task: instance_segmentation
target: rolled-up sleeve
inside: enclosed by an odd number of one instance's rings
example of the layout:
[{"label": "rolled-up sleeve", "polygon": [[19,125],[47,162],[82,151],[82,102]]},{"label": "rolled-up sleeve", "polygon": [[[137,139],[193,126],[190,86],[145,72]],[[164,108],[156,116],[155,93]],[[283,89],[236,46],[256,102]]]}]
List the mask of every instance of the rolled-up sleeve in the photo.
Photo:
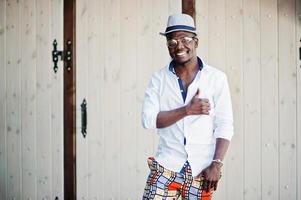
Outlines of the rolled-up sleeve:
[{"label": "rolled-up sleeve", "polygon": [[154,74],[153,75],[149,83],[145,93],[143,105],[142,110],[142,124],[144,128],[149,129],[156,129],[156,122],[160,107],[159,104],[160,98],[159,100],[160,81],[160,77],[158,72]]},{"label": "rolled-up sleeve", "polygon": [[233,122],[233,116],[231,98],[230,92],[226,75],[221,73],[221,77],[218,79],[217,84],[216,91],[214,97],[215,106],[214,127],[214,134],[215,138],[221,138],[229,140],[231,140],[234,133]]}]

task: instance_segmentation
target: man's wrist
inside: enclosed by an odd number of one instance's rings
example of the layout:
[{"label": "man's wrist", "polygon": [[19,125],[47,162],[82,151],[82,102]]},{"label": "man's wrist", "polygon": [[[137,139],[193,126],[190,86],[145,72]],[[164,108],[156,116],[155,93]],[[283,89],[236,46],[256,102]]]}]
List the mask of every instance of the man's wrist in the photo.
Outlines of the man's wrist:
[{"label": "man's wrist", "polygon": [[212,162],[212,164],[216,164],[217,166],[222,167],[224,164],[221,159],[213,159]]},{"label": "man's wrist", "polygon": [[188,106],[186,105],[187,106],[182,107],[184,111],[184,116],[188,116],[189,115]]}]

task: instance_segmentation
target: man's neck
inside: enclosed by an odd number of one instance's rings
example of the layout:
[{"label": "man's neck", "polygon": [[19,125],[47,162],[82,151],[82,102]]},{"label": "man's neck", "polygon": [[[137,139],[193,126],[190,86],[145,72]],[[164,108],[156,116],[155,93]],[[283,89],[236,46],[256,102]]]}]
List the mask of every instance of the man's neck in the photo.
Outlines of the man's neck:
[{"label": "man's neck", "polygon": [[174,67],[176,72],[178,76],[184,75],[185,76],[196,76],[194,75],[198,72],[199,68],[197,57],[195,57],[195,58],[191,60],[188,62],[182,64],[176,63],[175,63]]}]

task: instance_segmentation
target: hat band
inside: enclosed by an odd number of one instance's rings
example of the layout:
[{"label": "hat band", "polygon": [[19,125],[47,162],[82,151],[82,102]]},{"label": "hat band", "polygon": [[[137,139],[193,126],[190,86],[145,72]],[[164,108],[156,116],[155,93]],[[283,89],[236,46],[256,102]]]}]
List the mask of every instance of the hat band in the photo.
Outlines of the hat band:
[{"label": "hat band", "polygon": [[167,27],[165,32],[169,32],[175,30],[183,30],[194,31],[197,29],[195,28],[190,26],[180,25],[177,25],[173,26]]}]

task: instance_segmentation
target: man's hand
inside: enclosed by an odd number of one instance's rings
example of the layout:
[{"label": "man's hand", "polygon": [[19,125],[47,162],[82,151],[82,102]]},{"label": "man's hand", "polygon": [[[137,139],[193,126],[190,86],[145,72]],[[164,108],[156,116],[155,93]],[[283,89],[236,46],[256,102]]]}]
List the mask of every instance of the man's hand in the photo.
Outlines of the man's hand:
[{"label": "man's hand", "polygon": [[210,104],[208,99],[203,98],[203,99],[198,98],[199,92],[199,88],[196,93],[192,99],[188,104],[189,105],[185,106],[173,110],[167,111],[160,111],[157,116],[156,127],[159,128],[164,128],[169,126],[173,124],[179,120],[189,115],[201,115],[201,114],[205,115],[209,115],[210,108]]},{"label": "man's hand", "polygon": [[209,166],[202,171],[197,177],[202,177],[204,178],[203,183],[203,191],[204,189],[207,193],[208,192],[213,189],[215,190],[217,189],[217,185],[219,180],[221,176],[221,170],[222,164],[216,162],[212,162]]},{"label": "man's hand", "polygon": [[199,98],[199,89],[197,89],[197,91],[193,98],[192,99],[188,104],[186,107],[186,111],[187,115],[198,115],[202,114],[205,115],[209,115],[210,108],[210,104],[208,99],[204,98]]}]

